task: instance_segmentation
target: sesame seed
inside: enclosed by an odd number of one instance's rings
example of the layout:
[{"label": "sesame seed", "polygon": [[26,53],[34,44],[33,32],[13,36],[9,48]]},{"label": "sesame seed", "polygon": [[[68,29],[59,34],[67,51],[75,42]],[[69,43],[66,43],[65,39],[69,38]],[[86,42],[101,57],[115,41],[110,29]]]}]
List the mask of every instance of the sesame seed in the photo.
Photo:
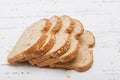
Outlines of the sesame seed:
[{"label": "sesame seed", "polygon": [[67,48],[66,46],[65,50],[69,49]]},{"label": "sesame seed", "polygon": [[59,54],[62,52],[60,51],[56,52]]},{"label": "sesame seed", "polygon": [[39,50],[39,46],[36,46],[36,50]]},{"label": "sesame seed", "polygon": [[22,55],[19,56],[22,57]]},{"label": "sesame seed", "polygon": [[41,53],[42,56],[44,53]]},{"label": "sesame seed", "polygon": [[67,45],[69,45],[69,42],[67,42]]}]

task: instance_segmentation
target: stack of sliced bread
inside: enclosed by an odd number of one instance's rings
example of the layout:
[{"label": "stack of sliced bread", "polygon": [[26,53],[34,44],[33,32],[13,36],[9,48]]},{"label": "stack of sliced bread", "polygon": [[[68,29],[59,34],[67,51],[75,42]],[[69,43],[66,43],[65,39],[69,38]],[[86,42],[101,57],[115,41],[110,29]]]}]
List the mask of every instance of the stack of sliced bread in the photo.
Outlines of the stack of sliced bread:
[{"label": "stack of sliced bread", "polygon": [[64,16],[53,16],[49,19],[42,19],[33,24],[26,29],[21,36],[15,45],[10,52],[7,59],[9,63],[21,62],[28,61],[31,65],[35,65],[39,67],[59,68],[66,69],[73,69],[79,71],[84,71],[88,69],[92,66],[93,60],[93,52],[92,48],[94,47],[95,43],[95,38],[93,34],[89,31],[84,29],[84,28],[80,21],[76,19],[70,17],[66,15],[62,15]]}]

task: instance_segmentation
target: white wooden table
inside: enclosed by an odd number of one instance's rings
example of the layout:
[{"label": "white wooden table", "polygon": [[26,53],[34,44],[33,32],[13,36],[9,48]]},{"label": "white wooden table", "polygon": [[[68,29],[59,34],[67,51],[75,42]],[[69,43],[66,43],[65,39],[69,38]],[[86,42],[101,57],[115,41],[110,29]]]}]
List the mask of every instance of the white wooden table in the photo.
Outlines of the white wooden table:
[{"label": "white wooden table", "polygon": [[[120,0],[0,0],[0,80],[51,80],[120,80]],[[28,64],[20,64],[13,66],[11,66],[7,63],[6,58],[10,50],[18,39],[21,34],[25,28],[31,24],[39,19],[44,18],[42,17],[48,18],[53,15],[62,15],[65,14],[80,20],[84,25],[85,28],[91,31],[95,34],[96,38],[96,45],[94,49],[94,63],[92,67],[92,68],[85,72],[79,72],[72,70],[51,69],[47,69],[43,68],[42,69],[32,66]]]}]

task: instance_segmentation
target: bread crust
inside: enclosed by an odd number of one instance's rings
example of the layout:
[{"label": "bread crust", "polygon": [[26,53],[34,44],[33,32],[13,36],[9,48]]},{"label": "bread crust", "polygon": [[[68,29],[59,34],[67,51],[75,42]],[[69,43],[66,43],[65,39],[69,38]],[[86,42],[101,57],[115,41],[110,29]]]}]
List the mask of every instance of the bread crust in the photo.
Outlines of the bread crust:
[{"label": "bread crust", "polygon": [[79,49],[79,45],[81,44],[77,43],[76,47],[73,51],[73,53],[72,51],[69,55],[63,56],[61,56],[57,59],[59,59],[59,62],[67,62],[71,60],[75,57],[76,57],[77,53],[78,55]]},{"label": "bread crust", "polygon": [[[79,66],[79,61],[77,65],[75,64],[73,64],[77,61],[74,59],[69,62],[62,63],[62,62],[54,64],[49,65],[50,68],[57,68],[68,69],[72,69],[80,72],[88,70],[92,65],[93,63],[93,50],[89,49],[89,48],[93,48],[95,45],[95,39],[94,35],[89,31],[87,30],[85,31],[92,35],[92,39],[93,37],[92,41],[93,40],[91,44],[90,44],[87,50],[88,50],[88,53],[86,53],[86,57],[88,55],[90,55],[90,57],[89,61],[86,62],[86,60],[84,57],[83,59],[81,55],[80,58],[79,56],[80,60],[84,59],[85,61],[83,65],[82,64],[81,62]],[[84,52],[80,52],[82,53],[78,53],[82,55],[83,53],[84,55]],[[77,54],[77,56],[78,56],[78,55]],[[38,64],[38,66],[39,66],[39,65]],[[41,66],[40,65],[40,67],[41,67]]]},{"label": "bread crust", "polygon": [[[58,68],[71,70],[75,70],[81,72],[88,70],[92,65],[93,63],[93,50],[90,48],[93,48],[95,45],[95,37],[92,32],[88,31],[89,30],[84,30],[83,26],[82,25],[78,20],[74,19],[74,20],[72,19],[68,16],[65,15],[61,17],[67,17],[71,19],[71,21],[70,26],[66,26],[69,27],[64,31],[68,34],[67,38],[62,46],[58,49],[52,52],[49,52],[49,51],[54,45],[56,41],[56,37],[55,34],[60,30],[61,26],[61,22],[62,22],[60,18],[56,16],[53,16],[57,18],[57,23],[49,33],[50,33],[50,36],[47,35],[48,30],[50,30],[51,23],[50,20],[46,19],[42,19],[46,21],[45,25],[41,31],[40,29],[41,35],[37,41],[26,49],[12,57],[9,57],[8,55],[8,59],[7,59],[9,63],[18,62],[28,61],[29,63],[33,65],[35,64],[39,67],[43,67],[47,66],[51,68]],[[75,34],[74,36],[77,41],[78,39],[78,43],[75,46],[75,48],[69,51],[71,44],[71,35],[75,26],[74,25],[75,21],[79,22],[82,27],[80,32]],[[67,51],[70,52],[69,54],[65,55],[65,54]],[[47,38],[49,39],[45,45],[45,43],[47,39]],[[83,34],[84,36],[80,35]],[[47,37],[51,37],[49,38]],[[89,38],[91,39],[88,39]]]},{"label": "bread crust", "polygon": [[[69,53],[70,54],[65,55],[63,55],[67,53],[67,51],[62,53],[63,54],[58,55],[60,54],[56,54],[59,52],[55,52],[51,54],[51,56],[47,55],[46,55],[42,58],[38,59],[40,60],[42,60],[38,62],[37,60],[37,65],[40,67],[42,67],[52,64],[59,62],[67,62],[71,60],[75,57],[77,56],[75,55],[77,55],[79,51],[79,47],[80,43],[79,42],[79,38],[82,34],[84,31],[83,24],[82,26],[81,22],[75,19],[72,19],[73,22],[75,22],[71,25],[75,27],[74,28],[80,27],[79,28],[80,30],[73,35],[72,36],[77,40],[77,44],[75,46],[74,50]],[[74,26],[77,25],[78,25],[79,23],[79,26]],[[69,47],[70,49],[70,45],[69,43]],[[71,34],[70,37],[71,39]],[[58,50],[61,51],[63,50]],[[50,57],[52,56],[52,58]],[[64,48],[63,49],[64,51]]]},{"label": "bread crust", "polygon": [[[67,41],[64,41],[66,42],[62,45],[64,46],[62,46],[58,49],[52,52],[47,55],[43,56],[44,57],[49,56],[49,58],[54,57],[58,57],[65,53],[70,47],[70,40],[71,42],[70,36],[72,35],[70,35],[74,28],[74,23],[73,23],[71,18],[69,16],[65,15],[61,17],[66,17],[70,19],[71,21],[70,26],[68,26],[68,28],[64,31],[67,33],[68,33]],[[43,57],[43,59],[44,59],[44,58]]]},{"label": "bread crust", "polygon": [[[54,57],[58,57],[62,55],[61,53],[60,55],[58,51],[62,51],[60,52],[65,53],[70,47],[70,35],[67,40],[63,46],[60,47],[62,48],[60,48],[53,53],[54,55]],[[47,54],[44,55],[40,58],[36,58],[38,59],[33,61],[33,59],[30,63],[33,65],[38,63],[38,64],[42,62],[51,58],[53,57],[50,55],[45,55]],[[56,52],[56,53],[55,54],[55,52]]]},{"label": "bread crust", "polygon": [[[54,46],[56,39],[55,34],[60,30],[61,26],[61,21],[59,17],[58,16],[54,16],[52,17],[57,19],[57,23],[55,25],[49,33],[51,37],[50,38],[48,42],[43,46],[39,49],[38,50],[34,55],[34,58],[30,60],[29,61],[30,64],[34,65],[38,59],[46,53]],[[51,23],[52,23],[52,22],[51,21]]]},{"label": "bread crust", "polygon": [[[67,51],[70,47],[70,43],[71,39],[70,40],[70,35],[74,28],[74,25],[71,18],[68,16],[64,15],[63,17],[62,15],[62,18],[66,17],[70,19],[71,20],[70,25],[71,26],[67,26],[69,27],[65,30],[66,34],[68,34],[67,40],[65,42],[60,48],[50,53],[49,52],[44,55],[41,57],[40,56],[36,58],[39,59],[34,61],[33,60],[29,62],[33,65],[36,64],[51,58],[52,57],[58,57],[62,55],[67,52]],[[35,63],[34,64],[34,62],[35,62]]]},{"label": "bread crust", "polygon": [[[18,54],[17,53],[14,57],[10,58],[9,59],[9,55],[8,58],[7,58],[9,63],[18,62],[26,61],[32,58],[32,54],[29,53],[35,53],[36,51],[36,46],[41,47],[45,42],[47,38],[47,35],[45,34],[49,29],[50,26],[49,21],[48,19],[42,19],[46,21],[46,23],[43,29],[44,30],[41,30],[42,33],[40,37],[37,41],[38,42],[36,42],[31,46],[27,49]],[[31,26],[32,26],[32,25],[31,24]]]},{"label": "bread crust", "polygon": [[92,66],[93,62],[93,51],[91,49],[91,52],[89,54],[91,55],[91,59],[88,63],[83,66],[77,66],[69,64],[68,65],[60,64],[53,64],[49,65],[50,68],[57,69],[62,69],[71,70],[75,70],[79,72],[82,72],[87,70]]},{"label": "bread crust", "polygon": [[69,53],[69,54],[64,56],[64,55],[59,57],[59,62],[67,62],[71,60],[75,57],[76,57],[77,53],[78,54],[80,46],[79,40],[84,31],[84,30],[83,26],[81,22],[75,19],[73,19],[74,23],[74,25],[77,21],[79,23],[80,31],[78,33],[74,34],[74,36],[78,41],[78,42],[74,50],[72,51],[74,52]]}]

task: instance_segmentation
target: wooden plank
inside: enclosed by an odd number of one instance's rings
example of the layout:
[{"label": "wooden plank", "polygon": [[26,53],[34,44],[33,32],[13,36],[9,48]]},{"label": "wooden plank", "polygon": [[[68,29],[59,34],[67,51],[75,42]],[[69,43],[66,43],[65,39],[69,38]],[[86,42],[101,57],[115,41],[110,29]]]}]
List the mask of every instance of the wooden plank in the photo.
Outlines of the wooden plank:
[{"label": "wooden plank", "polygon": [[[0,80],[29,80],[33,79],[39,80],[37,79],[52,80],[58,79],[61,80],[65,79],[74,80],[79,80],[77,79],[84,80],[120,80],[120,35],[120,5],[120,1],[118,0],[74,0],[76,1],[70,0],[41,0],[21,0],[17,1],[13,0],[4,0],[0,2],[0,54]],[[6,59],[8,54],[10,50],[17,40],[25,28],[36,21],[42,18],[48,18],[53,15],[64,15],[62,14],[70,15],[70,16],[80,20],[84,25],[85,29],[87,29],[91,31],[95,34],[96,38],[96,46],[94,49],[94,63],[91,69],[83,73],[69,70],[68,71],[64,70],[54,69],[43,69],[45,68],[40,69],[34,66],[25,63],[21,64],[20,63],[16,65],[12,66],[8,64]],[[92,77],[95,76],[97,77]]]}]

